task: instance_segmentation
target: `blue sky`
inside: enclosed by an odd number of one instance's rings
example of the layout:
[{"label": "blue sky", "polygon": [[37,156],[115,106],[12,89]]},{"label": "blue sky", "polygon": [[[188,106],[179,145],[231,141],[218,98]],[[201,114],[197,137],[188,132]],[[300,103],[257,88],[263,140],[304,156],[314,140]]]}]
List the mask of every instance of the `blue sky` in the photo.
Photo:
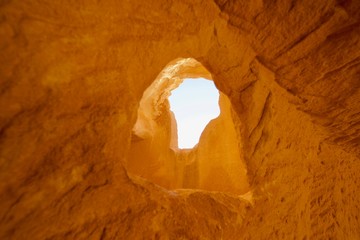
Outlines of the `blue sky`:
[{"label": "blue sky", "polygon": [[178,132],[178,140],[179,148],[191,148],[196,145],[203,130],[209,121],[217,117],[220,112],[218,104],[219,97],[219,93],[214,84],[213,81],[206,80],[202,78],[195,79],[185,79],[183,83],[178,88],[173,90],[171,95],[169,98],[171,110],[174,112],[177,122]]}]

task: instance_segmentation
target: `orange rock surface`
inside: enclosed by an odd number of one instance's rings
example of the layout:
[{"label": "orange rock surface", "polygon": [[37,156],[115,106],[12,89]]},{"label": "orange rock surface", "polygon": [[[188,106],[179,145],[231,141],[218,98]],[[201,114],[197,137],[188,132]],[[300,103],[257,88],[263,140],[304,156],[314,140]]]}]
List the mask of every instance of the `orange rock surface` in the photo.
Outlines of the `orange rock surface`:
[{"label": "orange rock surface", "polygon": [[[253,1],[216,0],[192,1],[67,1],[14,0],[0,2],[0,239],[360,239],[360,40],[360,2],[355,0]],[[197,147],[190,151],[179,151],[176,147],[176,125],[167,102],[168,91],[180,84],[183,77],[201,76],[212,80],[222,93],[220,101],[221,115],[207,126]],[[152,87],[163,78],[167,80],[157,87]]]}]

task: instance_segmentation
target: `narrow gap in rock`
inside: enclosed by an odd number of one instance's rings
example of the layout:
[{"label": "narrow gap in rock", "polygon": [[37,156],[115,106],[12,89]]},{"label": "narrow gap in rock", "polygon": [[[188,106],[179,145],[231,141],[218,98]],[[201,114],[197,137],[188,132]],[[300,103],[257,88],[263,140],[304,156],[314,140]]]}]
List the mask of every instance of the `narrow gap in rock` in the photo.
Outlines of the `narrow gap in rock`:
[{"label": "narrow gap in rock", "polygon": [[[196,189],[243,194],[249,191],[246,166],[242,158],[240,147],[241,136],[235,126],[235,121],[239,121],[233,113],[232,105],[227,96],[216,88],[211,75],[199,62],[191,58],[173,60],[168,64],[153,82],[145,91],[140,102],[136,122],[133,131],[130,150],[128,154],[127,169],[130,176],[143,178],[168,189]],[[193,136],[192,140],[186,138]],[[189,122],[192,118],[193,122]]]},{"label": "narrow gap in rock", "polygon": [[192,149],[199,141],[200,136],[209,121],[219,116],[220,111],[218,103],[219,99],[219,93],[213,82],[203,78],[187,78],[179,87],[173,90],[171,95],[169,98],[171,111],[174,113],[177,125],[178,149]]}]

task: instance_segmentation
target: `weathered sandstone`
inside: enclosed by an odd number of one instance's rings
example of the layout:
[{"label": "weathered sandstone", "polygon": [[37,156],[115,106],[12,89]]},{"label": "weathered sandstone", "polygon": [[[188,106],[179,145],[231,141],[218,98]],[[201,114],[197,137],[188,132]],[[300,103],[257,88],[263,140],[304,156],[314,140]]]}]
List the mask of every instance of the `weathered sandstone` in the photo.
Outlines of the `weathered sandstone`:
[{"label": "weathered sandstone", "polygon": [[[360,239],[360,38],[360,2],[356,0],[253,1],[215,0],[133,1],[4,0],[0,4],[0,239]],[[160,105],[149,104],[139,115],[140,102],[167,66],[189,58],[202,64],[174,66],[171,84],[165,86],[168,90],[180,83],[183,77],[202,76],[212,80],[222,93],[222,114],[206,128],[196,149],[190,153],[173,151],[175,145],[173,117],[169,111],[165,94]],[[146,151],[148,136],[156,136],[156,149],[137,155],[150,160],[137,158],[133,151],[136,143],[143,143],[139,150]],[[149,120],[155,112],[150,109],[161,105],[160,127]],[[178,161],[187,162],[178,173],[169,171]],[[151,172],[136,167],[153,163]],[[211,161],[205,160],[216,153],[222,153]],[[214,147],[214,137],[222,143]],[[136,128],[137,119],[145,120]],[[223,128],[230,140],[221,135]]]}]

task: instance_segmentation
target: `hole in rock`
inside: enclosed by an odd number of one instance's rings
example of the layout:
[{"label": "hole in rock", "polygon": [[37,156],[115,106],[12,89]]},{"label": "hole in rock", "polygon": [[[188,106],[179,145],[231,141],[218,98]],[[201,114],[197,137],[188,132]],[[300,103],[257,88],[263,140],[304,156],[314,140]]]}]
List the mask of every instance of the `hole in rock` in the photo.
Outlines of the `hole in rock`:
[{"label": "hole in rock", "polygon": [[[234,124],[239,125],[237,116],[233,109],[230,101],[226,95],[216,89],[211,75],[204,66],[194,59],[190,58],[173,60],[166,66],[148,88],[144,92],[137,113],[137,120],[133,128],[131,144],[126,167],[130,175],[143,178],[168,189],[200,189],[212,191],[220,191],[241,194],[248,192],[249,188],[246,175],[246,168],[240,150],[240,135]],[[200,128],[196,128],[199,136],[184,145],[183,139],[184,135],[191,135],[196,131],[192,128],[200,123],[186,123],[186,114],[184,123],[180,113],[176,109],[174,102],[176,95],[180,95],[180,103],[183,109],[195,110],[196,105],[209,104],[211,98],[215,107],[201,105],[207,116],[207,118]],[[201,96],[205,98],[195,103],[194,96]],[[188,113],[197,121],[205,116],[194,117],[192,113]],[[178,128],[179,130],[179,145],[178,142]]]},{"label": "hole in rock", "polygon": [[178,147],[181,149],[186,149],[193,148],[198,142],[201,134],[208,123],[219,115],[220,111],[218,103],[219,99],[219,93],[213,82],[202,78],[195,79],[191,78],[187,78],[179,87],[173,90],[171,95],[169,98],[171,111],[175,114],[175,116],[177,127]]}]

